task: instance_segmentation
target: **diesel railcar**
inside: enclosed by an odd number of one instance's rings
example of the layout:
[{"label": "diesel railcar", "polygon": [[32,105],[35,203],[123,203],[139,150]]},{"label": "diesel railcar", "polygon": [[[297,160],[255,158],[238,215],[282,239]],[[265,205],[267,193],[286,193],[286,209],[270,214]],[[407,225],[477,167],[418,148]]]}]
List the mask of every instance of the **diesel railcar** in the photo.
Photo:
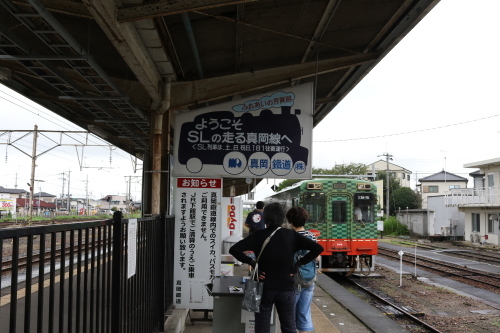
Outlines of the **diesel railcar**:
[{"label": "diesel railcar", "polygon": [[320,266],[322,271],[349,273],[358,272],[368,274],[374,267],[374,257],[377,253],[378,248],[377,235],[377,223],[378,201],[376,185],[370,182],[352,179],[332,179],[316,179],[299,182],[267,198],[265,203],[276,202],[281,203],[286,211],[293,206],[301,206],[305,208],[310,216],[304,228],[316,234],[319,243],[323,246],[324,250],[321,257]]}]

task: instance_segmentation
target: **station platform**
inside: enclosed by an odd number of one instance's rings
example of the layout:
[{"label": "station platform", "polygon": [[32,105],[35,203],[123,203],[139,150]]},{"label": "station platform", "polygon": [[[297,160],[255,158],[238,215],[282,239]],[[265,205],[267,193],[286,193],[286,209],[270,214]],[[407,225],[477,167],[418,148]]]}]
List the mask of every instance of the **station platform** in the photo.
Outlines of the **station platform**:
[{"label": "station platform", "polygon": [[[358,333],[374,332],[367,325],[358,319],[356,315],[347,310],[357,298],[349,292],[326,276],[322,274],[318,274],[318,280],[314,292],[313,300],[311,307],[315,333],[339,333],[343,332]],[[212,332],[211,312],[200,311],[174,310],[177,311],[176,320],[181,320],[180,325],[166,325],[166,332],[173,333],[207,333]],[[401,326],[395,325],[393,321],[383,316],[382,312],[375,310],[371,318],[381,328],[378,332],[401,332]],[[233,275],[240,276],[248,275],[248,265],[235,266]],[[366,314],[369,309],[364,309],[361,303],[359,309],[366,319]],[[335,298],[330,294],[335,293]],[[281,331],[278,325],[278,332],[282,332]],[[338,297],[340,301],[336,300]]]}]

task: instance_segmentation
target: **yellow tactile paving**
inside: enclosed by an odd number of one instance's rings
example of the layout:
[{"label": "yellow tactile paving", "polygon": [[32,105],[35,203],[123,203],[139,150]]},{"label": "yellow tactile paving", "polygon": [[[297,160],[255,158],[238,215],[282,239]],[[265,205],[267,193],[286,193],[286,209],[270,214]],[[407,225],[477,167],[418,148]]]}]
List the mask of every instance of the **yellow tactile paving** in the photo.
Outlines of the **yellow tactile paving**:
[{"label": "yellow tactile paving", "polygon": [[316,333],[341,333],[332,323],[320,309],[313,303],[311,303],[311,310],[313,322],[315,330]]}]

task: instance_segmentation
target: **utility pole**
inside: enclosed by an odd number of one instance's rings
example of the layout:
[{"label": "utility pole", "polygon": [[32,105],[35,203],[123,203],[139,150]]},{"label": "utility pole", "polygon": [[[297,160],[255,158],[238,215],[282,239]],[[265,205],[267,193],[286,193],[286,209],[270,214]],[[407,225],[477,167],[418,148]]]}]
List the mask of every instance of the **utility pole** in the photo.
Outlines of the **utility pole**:
[{"label": "utility pole", "polygon": [[85,214],[88,215],[89,198],[88,197],[88,176],[87,174],[86,180],[82,181],[86,183],[85,186],[86,195],[85,204]]},{"label": "utility pole", "polygon": [[127,202],[127,212],[130,213],[131,190],[131,176],[129,176],[128,188],[128,192],[126,200]]},{"label": "utility pole", "polygon": [[69,213],[70,211],[70,172],[71,172],[69,169],[68,174],[68,180],[67,197],[67,207]]},{"label": "utility pole", "polygon": [[29,187],[30,185],[30,192],[29,215],[30,215],[28,223],[31,227],[32,222],[33,208],[33,198],[35,182],[35,178],[36,158],[37,136],[38,136],[38,126],[34,125],[33,141],[32,156],[32,160],[31,177]]},{"label": "utility pole", "polygon": [[38,213],[37,211],[38,216],[40,216],[40,212],[41,210],[40,211],[41,197],[41,187],[39,187],[39,198],[38,209]]},{"label": "utility pole", "polygon": [[390,153],[386,153],[378,156],[385,156],[386,158],[386,219],[387,217],[388,219],[390,210],[389,209],[389,186],[390,182],[388,181],[390,180],[389,173],[389,160],[392,160],[392,155],[388,154]]},{"label": "utility pole", "polygon": [[[62,208],[63,206],[64,200],[64,196],[65,180],[66,180],[65,177],[65,172],[62,173],[62,177],[63,183],[62,183],[61,200],[61,204],[59,208]],[[57,204],[56,206],[56,211],[57,209]]]},{"label": "utility pole", "polygon": [[131,195],[131,178],[143,178],[140,176],[124,176],[126,179],[127,177],[129,178],[128,182],[127,195],[127,206],[130,213],[130,207],[132,202]]}]

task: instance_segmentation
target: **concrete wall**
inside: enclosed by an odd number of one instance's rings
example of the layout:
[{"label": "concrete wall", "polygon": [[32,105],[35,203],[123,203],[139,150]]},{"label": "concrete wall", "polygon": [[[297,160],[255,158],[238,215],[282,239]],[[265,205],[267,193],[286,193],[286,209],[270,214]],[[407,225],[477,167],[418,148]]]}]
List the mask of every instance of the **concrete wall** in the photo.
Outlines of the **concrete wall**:
[{"label": "concrete wall", "polygon": [[429,212],[425,210],[417,210],[411,211],[413,210],[405,211],[401,210],[396,216],[399,222],[407,226],[408,230],[410,230],[411,234],[413,235],[425,237],[429,235]]},{"label": "concrete wall", "polygon": [[432,228],[429,228],[429,234],[434,235],[439,235],[442,231],[442,227],[450,227],[451,223],[450,233],[451,232],[450,236],[454,236],[463,237],[465,233],[465,213],[458,210],[458,207],[445,207],[445,196],[434,196],[428,198],[428,209],[434,212],[434,221]]}]

